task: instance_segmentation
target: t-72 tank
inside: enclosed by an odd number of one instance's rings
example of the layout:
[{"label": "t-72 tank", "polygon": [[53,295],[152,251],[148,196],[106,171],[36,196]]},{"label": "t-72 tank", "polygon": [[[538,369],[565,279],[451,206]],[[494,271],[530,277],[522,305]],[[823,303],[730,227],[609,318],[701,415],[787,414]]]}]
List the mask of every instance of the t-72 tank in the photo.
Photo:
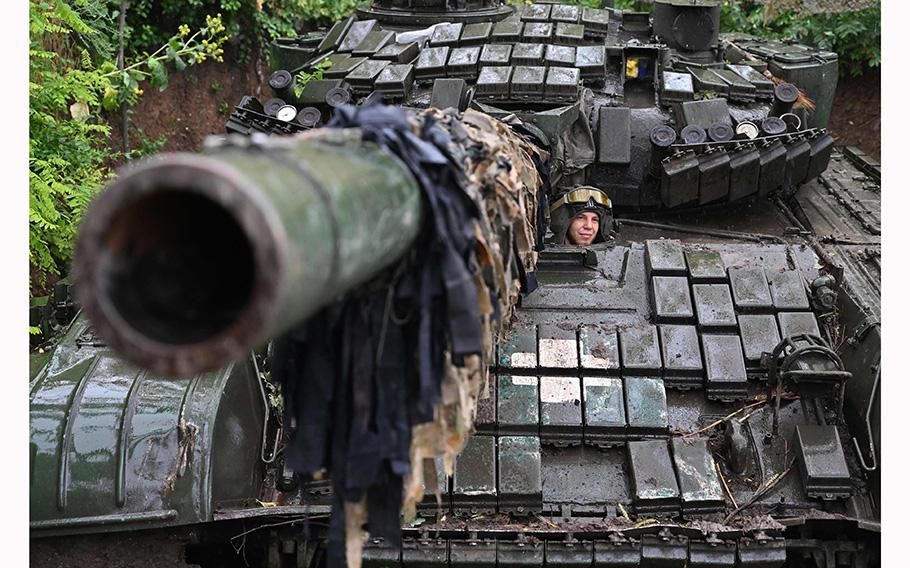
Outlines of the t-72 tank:
[{"label": "t-72 tank", "polygon": [[[32,561],[37,565],[84,565],[103,556],[107,565],[296,566],[622,566],[880,566],[880,168],[855,148],[836,148],[826,131],[837,75],[837,55],[797,44],[718,34],[719,1],[655,0],[651,14],[571,5],[382,0],[321,32],[275,42],[271,100],[244,97],[227,122],[227,139],[213,140],[203,154],[165,157],[126,172],[91,208],[80,234],[76,285],[84,308],[31,379],[30,510]],[[391,330],[417,324],[407,308],[409,255],[428,254],[427,220],[445,218],[430,188],[507,189],[505,201],[475,201],[489,215],[477,240],[494,260],[475,280],[487,344],[473,351],[447,327],[445,369],[477,371],[469,390],[443,389],[430,416],[408,397],[396,398],[412,424],[437,423],[449,402],[467,413],[451,422],[454,450],[424,453],[420,429],[411,440],[410,470],[384,485],[394,504],[394,531],[371,512],[362,527],[339,494],[337,458],[325,470],[312,471],[300,448],[327,435],[312,416],[337,403],[319,393],[320,329],[345,329],[344,346],[355,351],[388,334],[385,326],[316,327],[341,296],[386,316]],[[421,178],[425,165],[446,163],[406,136],[354,118],[392,112],[378,103],[404,106],[413,132],[445,132],[465,178]],[[575,197],[606,194],[603,237],[588,245],[567,244],[565,227],[547,227]],[[284,416],[272,381],[263,380],[263,344],[272,337],[270,373],[285,376]],[[386,345],[413,363],[425,351],[406,335]],[[384,451],[395,424],[368,428]],[[351,405],[366,404],[354,367]],[[295,372],[284,365],[293,342],[312,347],[293,356]],[[355,530],[335,525],[341,508]],[[398,521],[398,501],[415,507]],[[461,249],[462,259],[488,256]],[[462,354],[479,352],[480,367]],[[300,70],[312,78],[297,85]]]}]

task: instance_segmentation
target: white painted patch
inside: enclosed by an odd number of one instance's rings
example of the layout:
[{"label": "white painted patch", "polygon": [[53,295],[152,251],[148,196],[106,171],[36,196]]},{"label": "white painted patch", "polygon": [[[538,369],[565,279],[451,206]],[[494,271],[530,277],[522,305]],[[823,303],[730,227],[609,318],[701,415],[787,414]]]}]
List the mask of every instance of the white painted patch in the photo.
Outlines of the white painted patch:
[{"label": "white painted patch", "polygon": [[571,377],[542,377],[540,383],[540,401],[546,403],[563,403],[567,402],[580,401],[581,397],[579,379]]},{"label": "white painted patch", "polygon": [[534,368],[537,366],[536,355],[537,354],[525,352],[520,352],[511,354],[511,367],[516,368]]},{"label": "white painted patch", "polygon": [[554,368],[575,368],[577,365],[577,347],[575,339],[541,339],[539,343],[540,359],[540,366]]},{"label": "white painted patch", "polygon": [[619,379],[610,378],[606,377],[584,377],[583,379],[585,387],[591,386],[592,387],[604,387],[613,386]]}]

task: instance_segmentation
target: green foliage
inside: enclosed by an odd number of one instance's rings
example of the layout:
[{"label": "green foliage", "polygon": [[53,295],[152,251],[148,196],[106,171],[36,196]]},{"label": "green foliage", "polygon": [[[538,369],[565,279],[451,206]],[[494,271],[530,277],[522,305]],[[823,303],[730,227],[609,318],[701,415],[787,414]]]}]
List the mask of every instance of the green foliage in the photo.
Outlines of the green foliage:
[{"label": "green foliage", "polygon": [[158,153],[168,140],[167,134],[162,134],[153,139],[146,135],[143,129],[136,127],[136,134],[132,141],[132,147],[129,154],[129,159],[134,160],[150,156]]},{"label": "green foliage", "polygon": [[325,25],[350,14],[360,4],[367,0],[133,0],[127,11],[127,44],[132,54],[149,51],[167,40],[171,30],[183,23],[195,28],[203,26],[205,14],[221,13],[227,36],[237,45],[240,58],[246,60],[257,46],[264,46],[275,38],[297,36],[297,31],[304,22]]},{"label": "green foliage", "polygon": [[867,69],[881,66],[881,4],[860,11],[829,14],[799,14],[793,11],[783,11],[775,13],[766,12],[766,7],[750,1],[724,0],[722,7],[720,28],[722,32],[743,32],[770,39],[794,39],[800,42],[838,53],[841,72],[856,76],[861,74]]},{"label": "green foliage", "polygon": [[[92,197],[110,175],[106,163],[120,157],[109,150],[110,128],[103,119],[102,109],[114,110],[125,102],[133,104],[142,93],[141,85],[146,82],[163,89],[167,83],[167,64],[173,63],[178,70],[209,57],[219,57],[224,30],[218,17],[207,19],[207,26],[194,34],[183,28],[152,55],[145,56],[119,70],[111,60],[114,42],[107,27],[93,28],[101,9],[108,6],[106,0],[30,0],[29,155],[29,261],[38,271],[31,288],[43,286],[48,274],[59,274],[71,256],[71,247],[79,220]],[[141,135],[143,142],[129,157],[139,156],[161,147],[165,140],[148,141]]]},{"label": "green foliage", "polygon": [[326,60],[316,65],[312,72],[302,71],[298,72],[296,79],[295,94],[298,98],[302,94],[303,88],[308,82],[315,80],[322,80],[324,77],[324,72],[332,66],[332,61]]},{"label": "green foliage", "polygon": [[301,15],[304,20],[323,25],[340,19],[349,15],[358,7],[369,2],[365,0],[296,0],[291,4],[296,4],[296,9],[299,10]]}]

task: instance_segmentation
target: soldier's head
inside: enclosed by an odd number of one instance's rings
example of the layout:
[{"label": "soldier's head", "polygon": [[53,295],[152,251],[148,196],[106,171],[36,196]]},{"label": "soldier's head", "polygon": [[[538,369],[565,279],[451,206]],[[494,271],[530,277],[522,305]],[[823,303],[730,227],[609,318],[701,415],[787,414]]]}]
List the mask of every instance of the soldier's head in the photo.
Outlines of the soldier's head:
[{"label": "soldier's head", "polygon": [[568,191],[554,201],[550,206],[551,220],[551,226],[556,244],[566,244],[583,246],[606,241],[612,226],[612,216],[611,203],[607,195],[601,190],[587,186],[582,186]]}]

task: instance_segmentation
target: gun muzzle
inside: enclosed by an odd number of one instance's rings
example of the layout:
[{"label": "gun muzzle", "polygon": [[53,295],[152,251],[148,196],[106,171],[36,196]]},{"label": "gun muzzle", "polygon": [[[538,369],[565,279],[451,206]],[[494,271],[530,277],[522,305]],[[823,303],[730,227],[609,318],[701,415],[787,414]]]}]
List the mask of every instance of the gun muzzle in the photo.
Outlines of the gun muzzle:
[{"label": "gun muzzle", "polygon": [[81,302],[99,334],[124,357],[157,373],[181,375],[216,369],[246,355],[252,347],[284,331],[399,259],[412,244],[421,223],[421,198],[417,183],[401,162],[376,145],[360,139],[360,130],[338,130],[297,138],[256,140],[238,137],[203,154],[171,154],[151,159],[122,173],[91,205],[80,228],[74,270]]}]

